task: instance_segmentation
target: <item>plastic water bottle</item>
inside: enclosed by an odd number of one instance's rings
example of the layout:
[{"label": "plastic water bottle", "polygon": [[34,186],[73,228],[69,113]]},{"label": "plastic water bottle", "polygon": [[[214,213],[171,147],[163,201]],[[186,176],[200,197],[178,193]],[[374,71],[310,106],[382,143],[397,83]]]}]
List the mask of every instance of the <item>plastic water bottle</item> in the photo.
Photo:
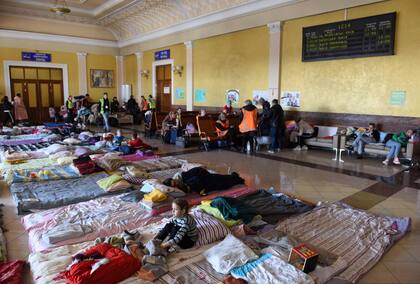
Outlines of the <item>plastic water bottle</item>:
[{"label": "plastic water bottle", "polygon": [[251,148],[249,140],[247,143],[247,153],[250,153],[251,152]]}]

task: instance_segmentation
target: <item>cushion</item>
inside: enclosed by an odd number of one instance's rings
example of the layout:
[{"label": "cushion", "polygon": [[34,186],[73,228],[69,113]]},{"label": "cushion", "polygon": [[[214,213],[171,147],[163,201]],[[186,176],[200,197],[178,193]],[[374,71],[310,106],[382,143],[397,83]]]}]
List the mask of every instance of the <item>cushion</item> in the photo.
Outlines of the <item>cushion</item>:
[{"label": "cushion", "polygon": [[43,149],[43,152],[47,154],[48,155],[50,155],[58,152],[65,151],[69,148],[68,147],[64,145],[57,144],[53,144]]},{"label": "cushion", "polygon": [[149,184],[153,186],[153,188],[157,189],[162,192],[168,194],[169,194],[174,197],[181,197],[186,195],[186,193],[182,191],[182,190],[175,187],[167,186],[161,183],[156,179],[149,179],[144,181],[145,184]]},{"label": "cushion", "polygon": [[92,152],[89,148],[85,147],[78,146],[78,148],[77,146],[74,152],[74,155],[78,157],[87,155],[91,153]]},{"label": "cushion", "polygon": [[115,157],[107,158],[105,157],[106,155],[101,159],[95,160],[95,163],[100,167],[108,171],[114,171],[121,167],[122,166],[126,165],[128,162],[125,161],[119,158],[120,157],[114,158]]},{"label": "cushion", "polygon": [[7,161],[22,160],[26,160],[30,158],[30,156],[25,152],[16,152],[12,153],[6,152],[5,154],[5,158]]},{"label": "cushion", "polygon": [[139,185],[144,184],[142,183],[146,180],[144,178],[140,178],[134,177],[128,174],[125,174],[122,176],[124,180],[128,181],[130,183],[135,185]]},{"label": "cushion", "polygon": [[228,274],[233,268],[241,266],[245,264],[249,261],[257,259],[258,257],[252,250],[241,241],[229,233],[223,241],[204,252],[203,254],[207,261],[212,265],[213,269],[220,273],[224,274]]},{"label": "cushion", "polygon": [[50,153],[49,158],[53,160],[57,160],[59,158],[65,157],[72,156],[71,152],[66,150],[67,151],[62,151],[54,153],[55,154],[51,154]]},{"label": "cushion", "polygon": [[166,200],[167,198],[166,194],[156,189],[153,190],[153,191],[147,194],[145,194],[143,199],[146,201],[156,202],[160,202]]},{"label": "cushion", "polygon": [[336,134],[338,130],[338,127],[322,126],[316,125],[317,128],[318,126],[318,137],[325,137],[337,135]]},{"label": "cushion", "polygon": [[118,181],[122,180],[122,176],[118,175],[111,175],[111,176],[101,179],[97,181],[98,186],[105,190],[107,190],[110,186]]},{"label": "cushion", "polygon": [[74,145],[82,143],[81,142],[81,141],[75,138],[67,138],[63,140],[63,143],[70,145]]},{"label": "cushion", "polygon": [[114,183],[107,188],[106,191],[111,192],[115,192],[120,190],[124,190],[130,188],[131,188],[131,184],[128,182],[124,180],[121,180]]},{"label": "cushion", "polygon": [[200,210],[196,209],[197,210],[192,210],[191,214],[194,218],[196,222],[197,226],[198,234],[198,239],[195,246],[203,246],[220,240],[226,237],[229,233],[229,229],[217,219],[205,213]]},{"label": "cushion", "polygon": [[134,166],[127,166],[126,169],[127,173],[132,176],[135,177],[140,178],[144,178],[148,179],[152,176],[150,174],[142,171]]},{"label": "cushion", "polygon": [[61,157],[57,159],[57,163],[61,166],[63,165],[72,164],[74,159],[78,158],[74,156],[68,156],[66,157]]}]

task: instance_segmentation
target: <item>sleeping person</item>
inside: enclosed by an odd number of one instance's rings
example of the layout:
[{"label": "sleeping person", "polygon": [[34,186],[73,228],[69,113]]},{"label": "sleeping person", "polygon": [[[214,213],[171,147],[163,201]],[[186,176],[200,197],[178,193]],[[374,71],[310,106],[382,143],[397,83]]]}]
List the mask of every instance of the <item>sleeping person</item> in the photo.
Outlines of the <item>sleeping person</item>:
[{"label": "sleeping person", "polygon": [[196,167],[184,172],[175,174],[173,178],[166,179],[163,183],[168,186],[176,187],[186,192],[195,192],[201,195],[205,195],[210,192],[215,191],[219,191],[227,189],[235,185],[240,184],[244,184],[244,179],[242,178],[235,172],[229,175],[216,174],[208,172],[207,170],[201,167]]}]

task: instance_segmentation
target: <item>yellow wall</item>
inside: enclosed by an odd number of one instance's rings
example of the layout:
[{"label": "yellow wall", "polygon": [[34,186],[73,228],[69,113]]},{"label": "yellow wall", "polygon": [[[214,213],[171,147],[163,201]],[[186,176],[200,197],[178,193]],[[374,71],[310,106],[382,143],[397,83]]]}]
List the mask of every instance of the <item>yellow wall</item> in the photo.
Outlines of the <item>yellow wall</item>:
[{"label": "yellow wall", "polygon": [[[103,92],[107,91],[111,97],[115,95],[116,97],[116,90],[115,86],[116,82],[116,67],[115,56],[109,55],[103,55],[87,54],[87,61],[88,91],[93,101],[97,101]],[[79,94],[78,67],[77,57],[76,53],[63,52],[59,52],[44,50],[40,51],[38,50],[11,48],[0,48],[0,62],[1,66],[0,71],[0,97],[5,96],[5,86],[3,70],[3,60],[10,60],[21,61],[21,51],[32,52],[39,52],[50,53],[52,58],[52,63],[61,64],[67,64],[68,68],[69,95],[76,96],[85,94]],[[114,88],[91,88],[89,75],[90,69],[105,69],[114,70]]]},{"label": "yellow wall", "polygon": [[[88,54],[86,60],[87,67],[88,83],[87,81],[88,87],[88,92],[90,96],[92,101],[98,101],[102,96],[104,92],[107,92],[110,99],[115,96],[117,96],[116,81],[116,60],[115,56],[109,55],[104,55]],[[113,88],[91,88],[90,70],[92,69],[113,70],[114,78],[114,84]]]},{"label": "yellow wall", "polygon": [[238,89],[240,93],[240,102],[238,106],[242,106],[243,101],[247,99],[252,99],[252,94],[253,90],[265,90],[268,86],[268,64],[269,34],[266,26],[251,29],[209,38],[201,40],[194,41],[193,46],[194,82],[194,89],[205,89],[207,101],[202,103],[194,102],[194,106],[223,106],[225,103],[225,92],[229,89]]},{"label": "yellow wall", "polygon": [[124,67],[124,80],[123,84],[126,84],[131,85],[131,93],[137,101],[138,103],[138,96],[137,98],[138,93],[137,86],[137,60],[135,55],[134,54],[132,55],[124,56],[124,63],[123,61]]},{"label": "yellow wall", "polygon": [[68,66],[69,93],[72,95],[78,94],[78,74],[77,57],[76,53],[58,52],[41,51],[37,51],[29,49],[5,48],[0,48],[0,62],[1,66],[0,71],[0,97],[3,97],[5,94],[5,86],[3,70],[3,61],[8,60],[21,61],[21,51],[32,52],[40,52],[51,53],[52,61],[51,63],[62,64],[67,64]]},{"label": "yellow wall", "polygon": [[184,99],[174,100],[174,105],[185,105],[186,103],[186,54],[186,49],[184,44],[180,44],[167,47],[151,50],[144,52],[143,59],[142,70],[149,70],[149,78],[142,77],[143,91],[143,95],[147,96],[152,94],[152,65],[154,61],[154,52],[156,51],[170,49],[170,56],[174,61],[174,66],[179,65],[183,66],[184,70],[181,77],[176,74],[172,74],[173,85],[174,89],[173,92],[174,92],[173,96],[175,99],[175,90],[178,88],[182,88],[185,94]]},{"label": "yellow wall", "polygon": [[[286,22],[283,29],[282,48],[281,87],[282,91],[300,91],[302,95],[301,102],[301,111],[369,114],[404,116],[420,116],[420,21],[420,6],[418,0],[395,0],[353,8],[348,10],[348,19],[352,19],[397,11],[395,56],[372,57],[312,62],[301,62],[302,40],[302,27],[310,26],[343,20],[343,11],[314,16]],[[407,93],[405,106],[396,106],[390,105],[390,92],[403,90]]]}]

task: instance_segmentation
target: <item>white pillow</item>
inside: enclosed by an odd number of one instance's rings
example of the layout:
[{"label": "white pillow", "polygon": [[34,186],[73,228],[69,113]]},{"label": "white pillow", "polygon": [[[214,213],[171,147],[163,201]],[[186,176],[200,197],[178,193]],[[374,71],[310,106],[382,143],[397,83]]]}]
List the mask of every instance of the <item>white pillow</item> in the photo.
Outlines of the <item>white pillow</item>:
[{"label": "white pillow", "polygon": [[43,152],[47,154],[48,155],[54,154],[58,152],[65,151],[69,148],[68,147],[64,145],[58,144],[54,144],[49,146],[48,147],[43,149]]},{"label": "white pillow", "polygon": [[72,145],[80,144],[81,142],[81,141],[75,138],[67,138],[63,140],[63,143],[67,144]]},{"label": "white pillow", "polygon": [[206,259],[212,266],[217,272],[224,274],[228,274],[233,268],[241,266],[245,264],[249,261],[257,259],[258,257],[252,250],[241,241],[229,233],[223,241],[204,252],[203,254]]},{"label": "white pillow", "polygon": [[157,189],[162,192],[165,193],[172,195],[172,196],[181,197],[186,195],[183,191],[177,188],[169,186],[167,186],[161,183],[156,179],[149,179],[145,181],[142,183],[151,185],[153,188]]}]

